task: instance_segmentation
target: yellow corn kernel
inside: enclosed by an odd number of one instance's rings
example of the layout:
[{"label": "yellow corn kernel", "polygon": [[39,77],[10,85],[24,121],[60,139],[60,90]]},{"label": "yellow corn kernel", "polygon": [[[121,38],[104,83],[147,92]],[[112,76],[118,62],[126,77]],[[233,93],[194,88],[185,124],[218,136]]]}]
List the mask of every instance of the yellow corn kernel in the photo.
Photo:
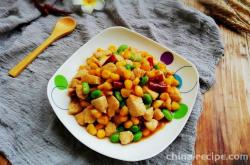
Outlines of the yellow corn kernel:
[{"label": "yellow corn kernel", "polygon": [[97,50],[97,52],[101,52],[105,50],[101,48],[97,48],[96,52]]},{"label": "yellow corn kernel", "polygon": [[179,85],[179,81],[174,78],[173,79],[171,85],[174,86],[178,86]]},{"label": "yellow corn kernel", "polygon": [[104,79],[108,79],[110,77],[111,73],[109,70],[103,70],[102,72],[102,76]]},{"label": "yellow corn kernel", "polygon": [[128,129],[131,127],[132,127],[133,123],[131,120],[129,120],[125,122],[124,125],[125,128]]},{"label": "yellow corn kernel", "polygon": [[131,56],[131,54],[129,50],[127,48],[122,55],[125,59],[129,59]]},{"label": "yellow corn kernel", "polygon": [[145,137],[149,136],[151,132],[150,131],[149,129],[145,128],[142,132],[143,136]]},{"label": "yellow corn kernel", "polygon": [[119,74],[111,73],[111,74],[110,78],[114,81],[118,81],[120,79],[120,75]]},{"label": "yellow corn kernel", "polygon": [[117,51],[117,47],[115,45],[111,45],[108,47],[108,51],[109,50],[113,53],[115,53]]},{"label": "yellow corn kernel", "polygon": [[99,118],[100,118],[102,114],[100,113],[102,112],[97,111],[99,110],[93,109],[90,111],[92,116],[98,119]]},{"label": "yellow corn kernel", "polygon": [[165,117],[164,116],[164,115],[160,109],[155,109],[154,112],[153,116],[155,118],[153,119],[160,120]]},{"label": "yellow corn kernel", "polygon": [[135,86],[139,84],[140,80],[137,76],[133,81],[133,85],[135,85]]},{"label": "yellow corn kernel", "polygon": [[140,86],[136,85],[138,86],[135,86],[135,94],[140,97],[144,96],[143,95],[143,90]]},{"label": "yellow corn kernel", "polygon": [[163,107],[164,106],[169,110],[173,109],[172,108],[171,102],[171,98],[169,98],[163,103]]},{"label": "yellow corn kernel", "polygon": [[154,76],[156,75],[154,70],[146,72],[147,76],[150,78],[156,77]]},{"label": "yellow corn kernel", "polygon": [[91,69],[95,69],[99,67],[98,66],[96,63],[92,62],[90,62],[89,65]]},{"label": "yellow corn kernel", "polygon": [[171,105],[171,110],[176,110],[180,108],[180,107],[179,103],[178,103],[174,101],[173,101]]},{"label": "yellow corn kernel", "polygon": [[140,122],[138,118],[136,117],[131,117],[131,121],[132,121],[134,125],[138,125]]},{"label": "yellow corn kernel", "polygon": [[105,82],[97,87],[99,88],[97,89],[104,90],[111,90],[112,88],[112,86],[110,82]]},{"label": "yellow corn kernel", "polygon": [[160,70],[165,70],[166,69],[166,65],[160,62],[159,61],[158,65],[160,68]]},{"label": "yellow corn kernel", "polygon": [[80,65],[79,67],[79,71],[80,70],[86,69],[86,65]]},{"label": "yellow corn kernel", "polygon": [[126,79],[130,79],[132,75],[131,71],[129,70],[124,70],[123,73],[124,78]]},{"label": "yellow corn kernel", "polygon": [[136,68],[140,68],[141,67],[141,63],[139,62],[133,62],[133,66]]},{"label": "yellow corn kernel", "polygon": [[97,122],[101,124],[106,125],[108,124],[109,120],[108,116],[104,115],[105,116],[102,116],[98,118],[97,117]]},{"label": "yellow corn kernel", "polygon": [[120,115],[123,116],[127,116],[128,114],[128,107],[127,106],[123,106],[120,111]]},{"label": "yellow corn kernel", "polygon": [[121,95],[126,98],[129,97],[130,93],[130,90],[123,88],[121,90]]},{"label": "yellow corn kernel", "polygon": [[88,124],[87,128],[86,129],[88,133],[92,135],[96,135],[97,134],[97,130],[93,124]]},{"label": "yellow corn kernel", "polygon": [[104,128],[104,125],[98,123],[95,127],[97,130]]},{"label": "yellow corn kernel", "polygon": [[105,130],[103,129],[99,129],[97,132],[97,137],[101,139],[103,139],[105,136]]},{"label": "yellow corn kernel", "polygon": [[121,123],[126,122],[128,120],[128,116],[118,116],[118,121]]},{"label": "yellow corn kernel", "polygon": [[100,77],[101,75],[101,69],[100,68],[96,68],[95,71],[95,75]]},{"label": "yellow corn kernel", "polygon": [[160,97],[161,100],[165,101],[169,98],[170,98],[168,93],[165,92],[161,94]]},{"label": "yellow corn kernel", "polygon": [[131,88],[132,90],[133,82],[130,80],[125,80],[124,84],[126,89],[130,90]]},{"label": "yellow corn kernel", "polygon": [[158,108],[164,103],[162,100],[155,100],[153,104],[153,108],[157,109]]},{"label": "yellow corn kernel", "polygon": [[116,64],[117,68],[118,66],[122,66],[126,65],[126,62],[124,61],[120,61],[116,62]]},{"label": "yellow corn kernel", "polygon": [[164,81],[167,85],[171,85],[172,83],[172,77],[168,77],[164,79]]}]

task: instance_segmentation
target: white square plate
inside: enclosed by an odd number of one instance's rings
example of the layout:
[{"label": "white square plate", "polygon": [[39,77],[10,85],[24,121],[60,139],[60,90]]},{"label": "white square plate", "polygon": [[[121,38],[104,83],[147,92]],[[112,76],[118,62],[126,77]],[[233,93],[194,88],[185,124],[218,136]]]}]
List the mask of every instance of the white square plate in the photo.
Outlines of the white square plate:
[{"label": "white square plate", "polygon": [[[48,98],[53,109],[57,116],[64,125],[71,133],[75,137],[84,144],[95,151],[112,158],[128,161],[137,161],[150,158],[158,154],[171,144],[180,133],[188,119],[196,99],[199,85],[198,81],[199,79],[198,73],[196,67],[191,63],[179,55],[164,46],[133,31],[122,27],[113,27],[106,29],[97,35],[77,50],[56,72],[48,82],[47,91]],[[148,138],[136,143],[132,143],[128,145],[115,144],[110,142],[108,138],[101,140],[87,133],[87,131],[76,122],[75,118],[67,113],[67,109],[70,99],[67,95],[67,82],[70,82],[72,78],[76,73],[79,66],[98,48],[106,48],[111,44],[118,45],[125,44],[137,48],[140,50],[144,50],[156,57],[156,59],[164,61],[168,68],[174,72],[179,82],[181,82],[180,90],[182,94],[182,102],[189,108],[185,116],[179,119],[174,119],[160,130]],[[55,86],[55,76],[62,80],[62,89]],[[163,53],[165,52],[172,52],[170,53]]]}]

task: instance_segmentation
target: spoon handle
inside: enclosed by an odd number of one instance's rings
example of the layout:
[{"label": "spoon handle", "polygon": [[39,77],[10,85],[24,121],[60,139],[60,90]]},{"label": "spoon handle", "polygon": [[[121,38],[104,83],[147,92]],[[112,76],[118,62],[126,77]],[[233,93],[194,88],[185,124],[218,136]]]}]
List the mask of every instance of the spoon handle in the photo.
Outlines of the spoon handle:
[{"label": "spoon handle", "polygon": [[30,53],[16,65],[8,72],[9,75],[13,77],[17,77],[33,60],[45,49],[56,39],[52,34],[51,36],[50,36],[38,47]]}]

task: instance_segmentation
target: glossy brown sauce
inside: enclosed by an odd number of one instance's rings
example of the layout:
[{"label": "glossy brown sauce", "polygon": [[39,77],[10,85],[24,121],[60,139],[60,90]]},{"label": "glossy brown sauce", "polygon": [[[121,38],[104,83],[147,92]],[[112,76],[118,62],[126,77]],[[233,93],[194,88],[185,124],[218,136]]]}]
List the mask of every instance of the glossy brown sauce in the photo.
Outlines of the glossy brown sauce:
[{"label": "glossy brown sauce", "polygon": [[145,137],[144,135],[141,140],[142,140],[146,139],[150,137],[158,131],[162,129],[167,123],[170,123],[168,121],[164,120],[160,121],[159,122],[159,123],[157,127],[154,131],[151,131],[149,135]]}]

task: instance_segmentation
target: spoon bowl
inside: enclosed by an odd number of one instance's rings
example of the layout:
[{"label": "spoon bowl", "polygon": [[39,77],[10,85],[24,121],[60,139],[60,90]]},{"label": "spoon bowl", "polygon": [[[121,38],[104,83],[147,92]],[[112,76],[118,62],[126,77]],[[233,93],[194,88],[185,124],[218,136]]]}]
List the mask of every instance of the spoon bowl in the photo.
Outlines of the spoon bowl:
[{"label": "spoon bowl", "polygon": [[61,17],[57,22],[51,35],[38,47],[35,50],[30,53],[21,61],[8,72],[9,75],[13,77],[17,77],[35,58],[52,43],[56,40],[64,36],[69,34],[75,29],[77,24],[74,18],[70,17]]}]

